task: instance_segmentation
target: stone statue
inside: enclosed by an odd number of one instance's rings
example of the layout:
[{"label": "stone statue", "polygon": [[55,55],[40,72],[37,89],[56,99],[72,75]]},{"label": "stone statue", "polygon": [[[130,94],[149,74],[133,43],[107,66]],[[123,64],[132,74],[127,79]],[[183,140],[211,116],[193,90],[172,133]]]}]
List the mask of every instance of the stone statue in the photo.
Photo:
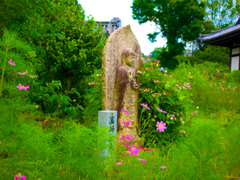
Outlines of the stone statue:
[{"label": "stone statue", "polygon": [[[131,139],[127,140],[128,144],[132,144],[136,142],[138,139],[137,133],[136,129],[138,125],[138,99],[140,87],[137,83],[135,76],[136,72],[136,68],[132,67],[134,61],[135,55],[134,51],[129,48],[127,48],[123,50],[121,60],[122,60],[122,64],[117,68],[116,81],[116,96],[118,99],[118,108],[117,106],[118,114],[120,115],[118,119],[118,128],[119,132],[117,137],[119,138],[123,135],[129,135]],[[128,120],[129,124],[128,126],[124,126],[123,122]],[[122,109],[128,111],[128,113],[120,113]]]},{"label": "stone statue", "polygon": [[[135,77],[137,69],[141,67],[142,63],[141,56],[142,58],[141,50],[138,42],[135,36],[131,30],[130,25],[128,25],[114,31],[109,37],[104,48],[103,54],[102,69],[102,83],[101,81],[102,89],[102,110],[114,110],[118,112],[117,125],[117,140],[119,140],[122,135],[129,135],[131,139],[124,141],[130,145],[135,144],[135,145],[143,143],[141,139],[137,136],[138,116],[138,102],[139,90],[140,88]],[[123,121],[129,121],[129,126],[124,126]],[[130,113],[121,113],[121,109],[128,111]]]}]

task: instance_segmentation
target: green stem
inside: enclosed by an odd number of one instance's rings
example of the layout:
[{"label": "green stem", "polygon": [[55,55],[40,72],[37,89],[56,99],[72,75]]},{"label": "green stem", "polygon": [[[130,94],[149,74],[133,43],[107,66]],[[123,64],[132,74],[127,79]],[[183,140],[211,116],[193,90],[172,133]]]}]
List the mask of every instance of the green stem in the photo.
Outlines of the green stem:
[{"label": "green stem", "polygon": [[6,59],[7,61],[8,48],[6,48],[6,54],[4,60],[2,71],[1,81],[0,86],[0,99],[2,96],[2,88],[3,80],[5,71]]}]

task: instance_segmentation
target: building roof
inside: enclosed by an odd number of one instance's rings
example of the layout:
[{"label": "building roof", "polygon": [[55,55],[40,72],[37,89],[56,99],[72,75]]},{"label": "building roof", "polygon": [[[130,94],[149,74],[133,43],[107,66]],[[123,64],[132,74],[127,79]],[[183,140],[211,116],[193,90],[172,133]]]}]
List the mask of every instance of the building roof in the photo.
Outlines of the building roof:
[{"label": "building roof", "polygon": [[120,18],[116,17],[113,18],[109,21],[95,21],[98,23],[105,23],[109,24],[110,23],[115,25],[116,23],[117,27],[122,27],[121,21]]},{"label": "building roof", "polygon": [[213,30],[211,34],[200,34],[200,35],[199,39],[201,40],[203,44],[209,44],[213,45],[222,46],[232,47],[234,43],[240,43],[240,16],[236,24],[220,30],[214,31]]}]

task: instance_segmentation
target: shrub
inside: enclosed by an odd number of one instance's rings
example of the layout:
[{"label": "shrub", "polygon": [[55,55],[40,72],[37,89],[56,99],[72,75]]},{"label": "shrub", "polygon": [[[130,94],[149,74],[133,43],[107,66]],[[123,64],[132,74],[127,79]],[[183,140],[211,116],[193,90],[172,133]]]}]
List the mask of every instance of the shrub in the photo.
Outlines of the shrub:
[{"label": "shrub", "polygon": [[102,110],[101,101],[101,76],[100,69],[97,69],[94,74],[87,78],[86,77],[86,82],[88,83],[85,83],[86,89],[84,94],[82,98],[83,106],[85,110],[83,111],[81,111],[81,122],[82,122],[88,127],[93,127],[92,125],[98,121],[98,111],[101,110]]},{"label": "shrub", "polygon": [[81,105],[73,103],[77,100],[72,99],[71,97],[70,99],[71,95],[75,95],[80,98],[80,95],[75,88],[71,88],[71,90],[69,91],[65,90],[63,94],[62,89],[62,85],[60,81],[53,81],[50,83],[46,83],[46,86],[41,86],[39,82],[35,79],[31,81],[32,86],[30,87],[29,92],[28,99],[29,99],[31,103],[37,104],[39,107],[39,109],[42,109],[44,113],[50,113],[55,116],[62,117],[68,116],[71,117],[76,118],[80,110],[83,110],[83,107]]},{"label": "shrub", "polygon": [[[183,118],[184,109],[181,102],[185,99],[178,92],[178,90],[175,86],[175,82],[173,76],[168,74],[163,71],[159,69],[159,61],[155,61],[154,63],[151,62],[143,64],[143,68],[140,70],[136,76],[138,78],[140,87],[140,93],[138,101],[140,103],[147,104],[150,110],[143,108],[139,103],[139,115],[138,113],[140,124],[139,131],[139,135],[145,139],[145,145],[149,147],[152,146],[160,147],[163,145],[167,145],[175,141],[179,133],[178,128],[181,124],[180,118]],[[156,124],[161,121],[165,122],[168,129],[165,129],[164,133],[159,133],[156,129]],[[165,111],[165,113],[159,111]]]},{"label": "shrub", "polygon": [[233,71],[229,74],[227,75],[226,80],[229,82],[235,83],[239,83],[240,85],[240,71],[239,70],[235,70]]}]

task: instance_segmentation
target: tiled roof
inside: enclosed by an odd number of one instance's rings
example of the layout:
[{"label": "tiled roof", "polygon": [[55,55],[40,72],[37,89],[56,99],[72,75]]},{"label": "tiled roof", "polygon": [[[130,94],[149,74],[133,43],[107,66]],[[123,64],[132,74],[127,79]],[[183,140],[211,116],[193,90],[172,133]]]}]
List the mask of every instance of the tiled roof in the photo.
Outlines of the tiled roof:
[{"label": "tiled roof", "polygon": [[226,28],[224,28],[220,30],[212,31],[212,33],[210,34],[200,34],[200,35],[199,39],[203,41],[206,41],[216,39],[220,37],[222,37],[226,35],[232,34],[236,32],[240,32],[240,16],[236,24],[232,26],[230,26]]}]

